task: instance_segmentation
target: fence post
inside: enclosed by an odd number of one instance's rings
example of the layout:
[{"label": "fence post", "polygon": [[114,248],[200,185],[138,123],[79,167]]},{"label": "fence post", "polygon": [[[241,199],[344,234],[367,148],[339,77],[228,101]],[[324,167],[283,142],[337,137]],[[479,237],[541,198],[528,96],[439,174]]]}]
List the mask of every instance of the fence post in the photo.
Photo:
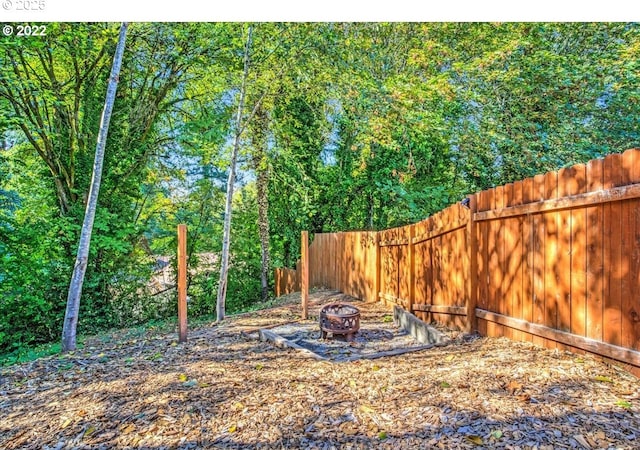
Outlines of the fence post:
[{"label": "fence post", "polygon": [[477,195],[473,194],[469,196],[469,219],[467,225],[467,235],[469,244],[466,249],[469,260],[468,269],[469,267],[469,279],[466,306],[466,323],[465,330],[468,334],[477,330],[476,316],[476,309],[478,292],[477,288],[478,278],[478,232],[476,223],[474,219],[474,214],[477,210]]},{"label": "fence post", "polygon": [[183,224],[179,224],[177,229],[178,237],[178,251],[177,253],[178,261],[178,320],[179,342],[187,342],[187,256],[186,252],[187,230],[187,226]]},{"label": "fence post", "polygon": [[308,306],[309,284],[309,275],[308,240],[308,231],[302,231],[301,236],[301,254],[300,275],[302,311],[302,319],[306,321],[308,314]]},{"label": "fence post", "polygon": [[375,234],[375,270],[374,301],[376,302],[380,301],[381,283],[381,260],[380,237],[380,233],[378,230]]},{"label": "fence post", "polygon": [[408,311],[413,314],[413,306],[415,299],[415,247],[413,241],[415,234],[415,224],[409,225],[408,247],[409,269],[409,294],[409,300]]}]

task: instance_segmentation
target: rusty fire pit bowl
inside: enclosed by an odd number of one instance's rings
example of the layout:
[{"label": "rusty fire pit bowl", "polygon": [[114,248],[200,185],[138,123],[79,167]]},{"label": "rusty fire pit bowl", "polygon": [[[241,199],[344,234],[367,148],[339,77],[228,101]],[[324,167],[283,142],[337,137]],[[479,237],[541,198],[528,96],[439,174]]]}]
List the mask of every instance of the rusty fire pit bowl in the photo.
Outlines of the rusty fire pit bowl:
[{"label": "rusty fire pit bowl", "polygon": [[329,332],[333,337],[340,335],[345,335],[347,341],[352,341],[355,333],[359,330],[360,322],[360,313],[359,309],[351,305],[343,303],[335,303],[324,306],[320,311],[320,316],[319,316],[322,339],[326,339]]}]

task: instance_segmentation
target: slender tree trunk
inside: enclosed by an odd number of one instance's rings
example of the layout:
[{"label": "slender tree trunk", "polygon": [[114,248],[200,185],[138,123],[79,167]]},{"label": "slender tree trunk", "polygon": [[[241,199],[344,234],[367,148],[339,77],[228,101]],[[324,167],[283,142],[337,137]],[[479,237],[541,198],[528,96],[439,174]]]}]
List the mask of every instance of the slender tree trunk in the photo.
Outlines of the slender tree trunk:
[{"label": "slender tree trunk", "polygon": [[74,351],[76,347],[76,333],[82,288],[87,266],[91,237],[101,180],[104,155],[110,119],[115,99],[124,50],[128,23],[123,23],[120,30],[119,38],[112,66],[96,147],[92,178],[79,244],[76,260],[69,289],[62,334],[62,352]]},{"label": "slender tree trunk", "polygon": [[[268,300],[269,290],[268,281],[270,261],[269,242],[270,238],[270,234],[268,216],[268,182],[269,178],[268,173],[268,168],[260,166],[257,172],[257,187],[258,217],[258,223],[261,246],[261,274],[262,302]],[[266,155],[263,155],[264,165],[266,165]]]},{"label": "slender tree trunk", "polygon": [[218,290],[216,307],[217,313],[217,321],[222,321],[225,316],[225,307],[227,284],[229,261],[232,203],[236,173],[236,166],[240,143],[241,134],[244,128],[242,120],[246,91],[246,87],[250,63],[250,53],[252,34],[252,27],[250,26],[248,30],[248,34],[244,52],[244,71],[240,91],[240,95],[236,118],[236,129],[232,151],[229,174],[227,186],[225,212],[223,230],[223,237],[220,276]]}]

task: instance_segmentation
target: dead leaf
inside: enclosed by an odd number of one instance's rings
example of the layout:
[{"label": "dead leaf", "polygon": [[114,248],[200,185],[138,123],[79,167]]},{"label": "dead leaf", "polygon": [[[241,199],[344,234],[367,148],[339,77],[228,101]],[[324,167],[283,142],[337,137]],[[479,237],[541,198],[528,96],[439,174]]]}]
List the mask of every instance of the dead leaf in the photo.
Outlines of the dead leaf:
[{"label": "dead leaf", "polygon": [[592,447],[587,441],[584,437],[583,435],[574,435],[573,437],[579,444],[588,449],[591,449]]},{"label": "dead leaf", "polygon": [[611,383],[613,383],[613,381],[610,377],[606,376],[599,375],[593,378],[595,379],[593,380],[597,381]]},{"label": "dead leaf", "polygon": [[357,432],[359,432],[357,428],[353,423],[349,422],[346,422],[342,424],[341,423],[340,428],[342,432],[348,435],[354,435],[359,433]]},{"label": "dead leaf", "polygon": [[369,406],[365,405],[361,405],[360,408],[360,410],[364,413],[372,414],[377,412],[376,411],[374,408],[373,408]]},{"label": "dead leaf", "polygon": [[83,436],[84,437],[89,437],[97,431],[96,427],[92,425],[90,425],[86,430]]},{"label": "dead leaf", "polygon": [[633,405],[629,402],[625,400],[619,400],[617,401],[616,401],[615,405],[626,409],[630,409],[632,406]]},{"label": "dead leaf", "polygon": [[120,430],[122,434],[128,434],[133,432],[136,428],[134,424],[130,423],[120,428]]},{"label": "dead leaf", "polygon": [[483,445],[484,441],[483,441],[482,437],[475,435],[468,435],[470,436],[466,436],[466,440],[476,445]]},{"label": "dead leaf", "polygon": [[513,392],[517,390],[522,389],[523,385],[517,381],[515,380],[513,380],[508,383],[507,388],[508,390]]}]

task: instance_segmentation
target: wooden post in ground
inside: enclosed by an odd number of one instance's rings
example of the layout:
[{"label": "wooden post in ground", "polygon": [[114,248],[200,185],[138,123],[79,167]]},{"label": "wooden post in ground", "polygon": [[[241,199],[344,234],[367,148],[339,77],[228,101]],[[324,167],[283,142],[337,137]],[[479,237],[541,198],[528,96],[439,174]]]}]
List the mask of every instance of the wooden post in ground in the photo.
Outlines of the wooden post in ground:
[{"label": "wooden post in ground", "polygon": [[[378,303],[381,299],[380,297],[381,287],[381,259],[380,236],[379,230],[375,235],[375,276],[374,297],[374,301]],[[386,300],[385,303],[386,306]]]},{"label": "wooden post in ground", "polygon": [[415,236],[415,224],[409,225],[408,248],[409,270],[408,276],[409,282],[409,289],[408,293],[409,297],[408,302],[409,304],[407,309],[410,313],[414,314],[413,306],[415,299],[415,246],[413,240]]},{"label": "wooden post in ground", "polygon": [[186,252],[187,226],[183,224],[179,224],[177,229],[178,235],[178,309],[179,342],[187,342],[187,256]]},{"label": "wooden post in ground", "polygon": [[467,253],[468,261],[469,279],[466,295],[466,322],[465,331],[470,334],[477,330],[476,308],[478,300],[478,231],[474,218],[474,214],[477,210],[477,198],[475,193],[469,197],[469,217],[467,225],[467,234],[468,244],[465,250]]},{"label": "wooden post in ground", "polygon": [[299,273],[301,290],[302,314],[302,319],[306,320],[308,316],[308,307],[309,285],[309,265],[308,242],[308,231],[302,231],[301,236],[301,252],[300,275]]}]

